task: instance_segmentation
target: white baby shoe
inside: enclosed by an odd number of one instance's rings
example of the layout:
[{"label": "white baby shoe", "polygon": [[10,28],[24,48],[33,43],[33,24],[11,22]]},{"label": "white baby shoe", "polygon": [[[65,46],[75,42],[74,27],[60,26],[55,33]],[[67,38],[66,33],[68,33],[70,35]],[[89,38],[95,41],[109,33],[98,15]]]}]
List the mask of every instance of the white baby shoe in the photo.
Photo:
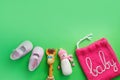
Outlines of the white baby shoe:
[{"label": "white baby shoe", "polygon": [[33,46],[31,42],[29,41],[25,41],[19,45],[13,52],[10,56],[10,57],[12,60],[16,60],[20,58],[25,55],[32,50]]},{"label": "white baby shoe", "polygon": [[29,71],[34,71],[39,65],[43,57],[44,53],[44,52],[43,48],[39,47],[35,47],[32,52],[29,62],[29,67],[28,65]]}]

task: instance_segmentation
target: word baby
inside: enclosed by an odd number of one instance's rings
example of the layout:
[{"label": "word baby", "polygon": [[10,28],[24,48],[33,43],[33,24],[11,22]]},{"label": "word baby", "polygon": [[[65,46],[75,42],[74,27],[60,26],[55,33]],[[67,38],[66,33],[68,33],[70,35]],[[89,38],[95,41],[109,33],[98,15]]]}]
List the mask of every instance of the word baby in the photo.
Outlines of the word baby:
[{"label": "word baby", "polygon": [[99,75],[100,74],[101,74],[107,70],[110,70],[108,69],[113,68],[113,71],[116,72],[118,71],[118,68],[115,61],[112,59],[107,61],[105,57],[105,55],[103,51],[99,51],[98,54],[102,65],[99,65],[95,67],[97,68],[93,69],[94,65],[92,62],[91,58],[90,57],[86,57],[86,64],[90,72],[91,75],[92,73],[92,76],[96,76],[95,77]]}]

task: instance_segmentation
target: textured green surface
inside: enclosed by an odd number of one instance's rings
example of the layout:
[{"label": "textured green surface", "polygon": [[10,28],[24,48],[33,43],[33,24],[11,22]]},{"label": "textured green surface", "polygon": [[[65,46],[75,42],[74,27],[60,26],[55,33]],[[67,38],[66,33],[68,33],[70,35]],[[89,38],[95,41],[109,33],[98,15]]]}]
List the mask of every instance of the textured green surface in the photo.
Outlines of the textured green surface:
[{"label": "textured green surface", "polygon": [[[29,59],[31,52],[27,55],[21,59],[16,61],[9,60],[9,56],[12,52],[19,44],[20,43],[25,40],[29,40],[33,42],[34,46],[38,45],[43,47],[44,49],[49,48],[61,48],[67,49],[68,53],[72,53],[74,56],[75,61],[76,65],[73,69],[73,72],[71,76],[66,77],[62,75],[62,72],[57,70],[57,66],[59,62],[59,59],[57,55],[56,57],[56,61],[54,65],[54,75],[56,80],[86,80],[86,78],[83,72],[78,63],[77,59],[75,55],[75,46],[77,41],[84,36],[89,33],[93,33],[94,35],[92,42],[93,42],[103,37],[106,37],[109,41],[116,53],[119,60],[120,62],[120,0],[0,0],[0,80],[45,80],[47,76],[48,72],[48,67],[46,61],[46,55],[44,55],[44,57],[39,67],[36,71],[32,72],[28,72],[28,65]],[[82,46],[86,46],[91,42],[86,42],[82,44]],[[112,80],[120,80],[120,76],[116,78]]]}]

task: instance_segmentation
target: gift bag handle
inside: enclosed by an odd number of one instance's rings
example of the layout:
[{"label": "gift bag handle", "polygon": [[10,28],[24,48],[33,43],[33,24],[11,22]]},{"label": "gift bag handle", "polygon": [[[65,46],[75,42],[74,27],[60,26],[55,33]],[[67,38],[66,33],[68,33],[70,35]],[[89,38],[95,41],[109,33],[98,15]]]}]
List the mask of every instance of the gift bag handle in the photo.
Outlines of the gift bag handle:
[{"label": "gift bag handle", "polygon": [[80,48],[79,46],[81,42],[87,39],[87,40],[91,40],[93,35],[92,33],[90,34],[89,34],[79,40],[76,45],[77,45],[77,49]]}]

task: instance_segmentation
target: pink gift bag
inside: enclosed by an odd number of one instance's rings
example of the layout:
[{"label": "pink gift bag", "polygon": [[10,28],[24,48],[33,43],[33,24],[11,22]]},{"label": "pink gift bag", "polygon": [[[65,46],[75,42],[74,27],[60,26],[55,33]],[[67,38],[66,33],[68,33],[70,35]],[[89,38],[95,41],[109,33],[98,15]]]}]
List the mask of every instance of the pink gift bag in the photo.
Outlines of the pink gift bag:
[{"label": "pink gift bag", "polygon": [[108,42],[105,38],[103,38],[99,40],[84,48],[79,48],[79,46],[80,42],[81,42],[86,39],[90,39],[89,40],[91,39],[91,34],[87,36],[86,36],[82,39],[79,40],[81,41],[78,41],[77,45],[76,54],[78,58],[78,60],[84,72],[87,77],[88,80],[110,80],[115,77],[119,75],[120,75],[120,66],[117,58],[115,54],[115,53],[112,48]]}]

